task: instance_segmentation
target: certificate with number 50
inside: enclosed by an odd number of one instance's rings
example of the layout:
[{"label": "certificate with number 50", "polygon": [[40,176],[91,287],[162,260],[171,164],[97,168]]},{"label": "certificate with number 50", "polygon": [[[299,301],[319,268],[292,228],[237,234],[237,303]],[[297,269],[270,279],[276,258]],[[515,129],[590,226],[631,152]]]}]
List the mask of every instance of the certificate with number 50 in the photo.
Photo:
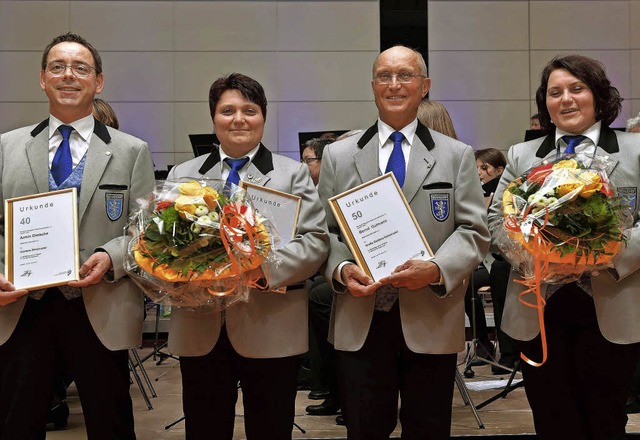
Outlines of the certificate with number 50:
[{"label": "certificate with number 50", "polygon": [[393,174],[388,173],[329,199],[329,204],[339,225],[343,236],[359,267],[375,281],[389,275],[398,266],[412,259],[429,260],[433,254]]},{"label": "certificate with number 50", "polygon": [[5,222],[5,278],[14,285],[17,290],[23,289],[34,290],[64,284],[70,281],[79,279],[79,255],[77,209],[77,195],[75,188],[56,191],[4,200]]}]

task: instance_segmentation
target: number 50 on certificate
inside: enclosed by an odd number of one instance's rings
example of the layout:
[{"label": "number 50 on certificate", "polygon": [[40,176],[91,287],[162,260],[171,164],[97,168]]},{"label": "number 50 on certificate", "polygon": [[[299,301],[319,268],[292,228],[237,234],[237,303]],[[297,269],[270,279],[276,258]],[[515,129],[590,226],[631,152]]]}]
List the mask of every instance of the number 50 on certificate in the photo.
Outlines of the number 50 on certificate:
[{"label": "number 50 on certificate", "polygon": [[412,259],[429,260],[433,254],[393,174],[388,173],[329,199],[329,204],[338,223],[344,238],[360,268],[375,281],[387,276],[398,266]]}]

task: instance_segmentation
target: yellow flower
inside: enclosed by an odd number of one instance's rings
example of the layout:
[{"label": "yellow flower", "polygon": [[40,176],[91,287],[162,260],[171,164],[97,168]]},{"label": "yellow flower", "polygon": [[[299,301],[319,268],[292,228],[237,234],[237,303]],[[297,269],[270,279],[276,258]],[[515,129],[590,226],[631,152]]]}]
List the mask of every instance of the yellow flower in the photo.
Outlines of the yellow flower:
[{"label": "yellow flower", "polygon": [[564,168],[573,169],[577,168],[578,166],[577,162],[573,159],[570,159],[566,160],[562,160],[556,163],[552,166],[552,169],[555,170]]},{"label": "yellow flower", "polygon": [[559,196],[562,197],[572,192],[580,189],[584,186],[583,184],[578,182],[573,182],[575,183],[566,183],[562,184],[557,187],[557,191]]},{"label": "yellow flower", "polygon": [[178,188],[181,195],[176,198],[175,203],[175,209],[180,213],[183,218],[185,217],[184,213],[194,214],[199,204],[200,205],[206,205],[209,211],[213,210],[216,206],[216,202],[219,197],[218,193],[211,187],[202,185],[198,182],[193,180],[182,184]]}]

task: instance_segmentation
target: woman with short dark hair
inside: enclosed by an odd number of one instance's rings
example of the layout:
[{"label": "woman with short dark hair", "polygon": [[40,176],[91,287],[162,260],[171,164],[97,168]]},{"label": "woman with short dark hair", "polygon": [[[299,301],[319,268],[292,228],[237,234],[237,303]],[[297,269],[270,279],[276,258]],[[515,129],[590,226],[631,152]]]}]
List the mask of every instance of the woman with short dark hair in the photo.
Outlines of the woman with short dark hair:
[{"label": "woman with short dark hair", "polygon": [[[578,281],[559,285],[542,285],[542,293],[546,301],[544,316],[548,347],[548,360],[539,367],[523,362],[522,368],[526,392],[533,414],[538,439],[624,439],[626,426],[625,401],[640,349],[640,229],[636,196],[640,185],[640,151],[638,139],[635,135],[608,128],[620,112],[622,98],[607,77],[604,66],[599,62],[581,54],[553,58],[544,69],[536,96],[541,123],[548,133],[546,137],[515,145],[510,148],[506,167],[496,192],[489,216],[490,228],[494,231],[500,228],[503,215],[501,204],[503,191],[510,182],[544,159],[553,161],[577,142],[573,153],[580,158],[590,158],[596,155],[609,157],[613,165],[609,173],[610,182],[623,194],[628,194],[635,225],[626,231],[628,243],[613,260],[613,267],[606,270],[584,274]],[[542,359],[541,335],[536,310],[518,303],[518,295],[525,287],[510,280],[502,325],[503,330],[518,341],[520,350],[532,359]],[[563,137],[580,135],[574,142]]]}]

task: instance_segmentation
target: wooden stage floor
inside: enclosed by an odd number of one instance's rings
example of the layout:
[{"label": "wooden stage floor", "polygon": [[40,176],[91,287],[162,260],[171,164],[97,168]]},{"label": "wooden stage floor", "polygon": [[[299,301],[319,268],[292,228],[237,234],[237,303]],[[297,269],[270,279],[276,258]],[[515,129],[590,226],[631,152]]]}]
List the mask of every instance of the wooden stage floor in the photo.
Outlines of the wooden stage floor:
[{"label": "wooden stage floor", "polygon": [[[182,417],[180,372],[177,360],[167,359],[157,366],[152,358],[143,363],[159,396],[151,399],[154,409],[148,410],[138,387],[134,384],[131,388],[134,404],[137,436],[139,440],[184,439],[184,422],[180,422],[170,429],[165,431],[166,426]],[[518,438],[516,434],[533,434],[533,423],[523,387],[511,391],[505,398],[500,398],[477,411],[485,429],[480,429],[471,409],[465,405],[458,389],[454,390],[454,398],[452,428],[452,438],[475,438],[479,437],[498,438],[503,435],[513,438]],[[305,430],[305,435],[295,428],[293,433],[294,439],[340,439],[346,437],[346,428],[335,424],[335,416],[308,416],[305,411],[306,405],[319,403],[307,398],[308,391],[299,391],[296,406],[296,423]],[[507,380],[507,376],[492,376],[489,366],[473,367],[475,378],[465,380],[471,397],[476,405],[495,395],[500,389],[475,389],[490,386],[497,386]],[[71,412],[68,430],[48,432],[47,440],[77,440],[86,439],[81,408],[72,384],[69,401]],[[237,413],[234,440],[244,439],[242,407],[239,402]],[[640,433],[640,414],[629,415],[627,433]],[[149,349],[138,351],[142,355],[149,353]],[[394,437],[399,437],[399,428],[394,432]],[[461,374],[464,366],[459,367]],[[463,361],[463,353],[459,360]]]}]

